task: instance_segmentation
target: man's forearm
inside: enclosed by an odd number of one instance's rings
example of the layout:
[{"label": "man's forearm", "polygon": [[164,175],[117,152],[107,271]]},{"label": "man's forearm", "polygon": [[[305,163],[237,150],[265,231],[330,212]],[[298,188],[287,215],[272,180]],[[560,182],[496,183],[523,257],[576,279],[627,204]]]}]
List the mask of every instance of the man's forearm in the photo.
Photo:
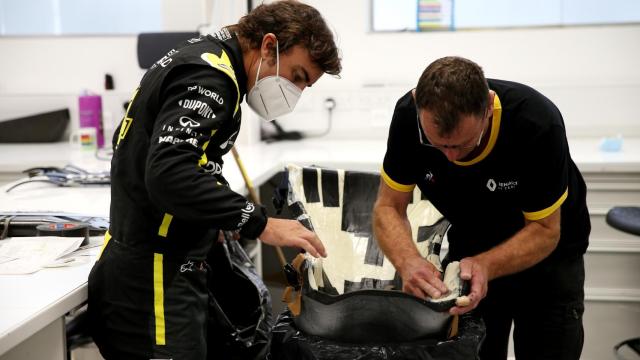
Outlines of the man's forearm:
[{"label": "man's forearm", "polygon": [[403,261],[412,257],[420,256],[419,252],[411,239],[411,228],[408,219],[397,211],[394,207],[388,206],[375,206],[374,210],[373,229],[380,248],[383,252],[396,268],[401,268]]}]

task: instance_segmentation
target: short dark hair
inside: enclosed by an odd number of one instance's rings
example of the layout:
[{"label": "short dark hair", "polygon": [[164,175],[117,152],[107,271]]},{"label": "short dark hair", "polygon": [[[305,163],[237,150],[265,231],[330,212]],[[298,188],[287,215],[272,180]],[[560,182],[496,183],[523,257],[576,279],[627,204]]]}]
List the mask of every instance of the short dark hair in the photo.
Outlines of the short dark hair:
[{"label": "short dark hair", "polygon": [[418,109],[427,110],[432,113],[441,135],[450,134],[458,125],[461,116],[468,115],[483,116],[488,106],[489,96],[488,84],[481,67],[472,61],[461,57],[450,56],[438,59],[430,64],[423,72],[416,87],[415,97]]},{"label": "short dark hair", "polygon": [[260,47],[265,34],[272,33],[277,37],[279,49],[281,53],[285,52],[295,45],[300,45],[308,50],[312,61],[320,67],[323,72],[333,75],[338,75],[341,71],[341,61],[332,33],[318,10],[311,6],[292,0],[283,0],[266,4],[262,4],[240,19],[232,28],[238,35],[247,40],[250,49],[255,49]]}]

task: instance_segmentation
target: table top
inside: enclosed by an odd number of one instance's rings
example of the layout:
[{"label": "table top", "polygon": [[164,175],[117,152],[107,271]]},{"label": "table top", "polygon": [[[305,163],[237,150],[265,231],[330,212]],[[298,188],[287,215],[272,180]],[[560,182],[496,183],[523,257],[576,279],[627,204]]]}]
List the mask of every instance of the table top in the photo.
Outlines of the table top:
[{"label": "table top", "polygon": [[93,257],[88,257],[86,262],[77,266],[61,268],[47,268],[30,275],[0,275],[0,282],[0,352],[0,356],[69,311],[84,303],[87,298],[87,290],[86,286],[87,278],[93,264]]}]

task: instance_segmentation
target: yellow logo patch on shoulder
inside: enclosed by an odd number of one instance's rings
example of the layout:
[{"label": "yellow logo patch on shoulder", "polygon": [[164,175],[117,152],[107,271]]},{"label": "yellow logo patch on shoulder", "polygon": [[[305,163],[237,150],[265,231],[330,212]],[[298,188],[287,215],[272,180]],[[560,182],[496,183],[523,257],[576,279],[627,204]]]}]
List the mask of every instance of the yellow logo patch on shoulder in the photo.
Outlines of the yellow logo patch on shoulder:
[{"label": "yellow logo patch on shoulder", "polygon": [[235,79],[235,73],[232,65],[230,59],[225,51],[222,51],[220,56],[210,53],[205,53],[201,54],[201,58],[211,66],[224,72],[231,77]]},{"label": "yellow logo patch on shoulder", "polygon": [[201,58],[207,63],[214,68],[221,71],[232,79],[236,87],[238,97],[236,103],[234,111],[234,117],[237,112],[239,108],[240,96],[240,91],[236,76],[230,59],[226,52],[223,49],[220,56],[210,53],[202,53]]}]

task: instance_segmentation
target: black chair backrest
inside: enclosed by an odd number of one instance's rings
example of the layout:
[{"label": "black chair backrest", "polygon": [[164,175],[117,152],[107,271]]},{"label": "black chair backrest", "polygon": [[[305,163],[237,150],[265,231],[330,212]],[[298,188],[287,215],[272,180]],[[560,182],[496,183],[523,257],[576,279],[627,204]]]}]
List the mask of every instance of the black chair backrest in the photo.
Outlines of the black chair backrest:
[{"label": "black chair backrest", "polygon": [[138,35],[137,50],[138,64],[143,69],[148,69],[157,61],[177,45],[189,39],[200,37],[200,32],[163,32],[161,33],[142,33]]},{"label": "black chair backrest", "polygon": [[606,218],[606,222],[611,226],[616,229],[636,235],[640,235],[640,207],[635,207],[614,207],[608,211]]},{"label": "black chair backrest", "polygon": [[[640,359],[640,337],[634,338],[626,340],[614,346],[614,353],[618,359],[623,360]],[[625,356],[624,354],[629,355]],[[628,357],[633,356],[635,357]]]}]

